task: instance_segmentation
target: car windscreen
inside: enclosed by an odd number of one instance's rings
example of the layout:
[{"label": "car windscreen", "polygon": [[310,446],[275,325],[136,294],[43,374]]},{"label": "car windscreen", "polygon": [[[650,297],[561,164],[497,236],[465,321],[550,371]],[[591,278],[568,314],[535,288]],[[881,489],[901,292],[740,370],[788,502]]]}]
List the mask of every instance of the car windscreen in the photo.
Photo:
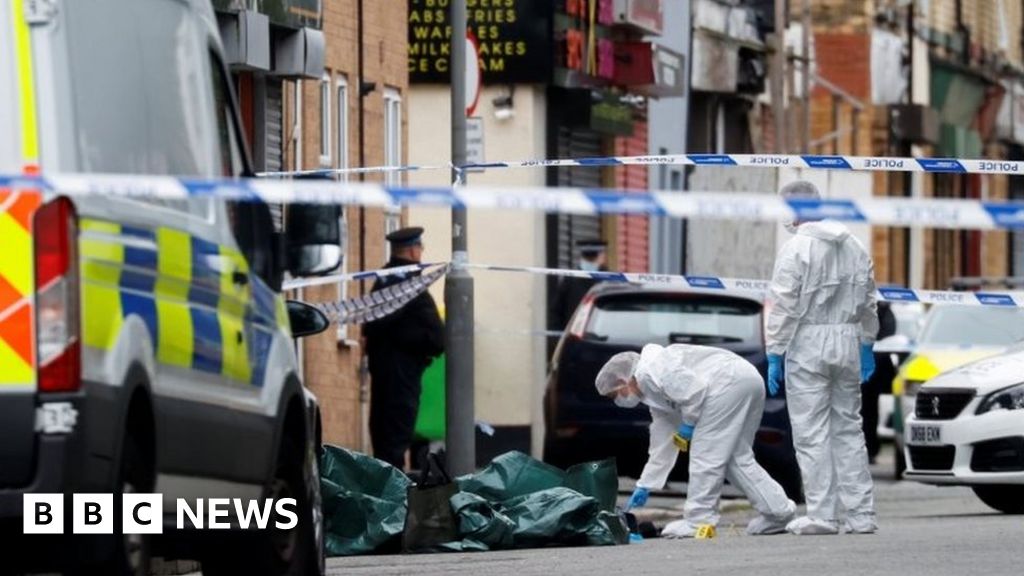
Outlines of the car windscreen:
[{"label": "car windscreen", "polygon": [[587,323],[584,339],[615,343],[643,344],[648,343],[666,344],[681,343],[714,345],[719,344],[758,344],[762,343],[761,304],[750,300],[709,295],[641,293],[608,296],[597,299]]},{"label": "car windscreen", "polygon": [[1024,309],[1016,308],[1000,308],[953,306],[940,306],[933,310],[924,327],[919,342],[924,345],[993,346],[1006,346],[1024,340]]}]

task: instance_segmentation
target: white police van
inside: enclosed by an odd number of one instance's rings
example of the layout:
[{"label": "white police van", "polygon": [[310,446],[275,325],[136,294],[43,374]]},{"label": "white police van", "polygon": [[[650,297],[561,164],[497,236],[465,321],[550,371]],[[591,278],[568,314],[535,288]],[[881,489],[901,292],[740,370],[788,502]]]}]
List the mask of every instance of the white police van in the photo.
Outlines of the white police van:
[{"label": "white police van", "polygon": [[[284,254],[338,254],[336,229],[337,211],[292,209],[284,232],[276,232],[269,209],[264,203],[197,199],[177,201],[137,200],[111,196],[61,196],[59,180],[42,190],[28,190],[0,177],[0,539],[5,549],[2,569],[62,569],[97,574],[145,574],[152,555],[201,558],[206,574],[312,574],[324,571],[318,471],[319,415],[315,399],[301,383],[292,338],[326,328],[324,315],[299,303],[286,303],[280,291],[283,274],[306,275],[331,269],[336,264],[308,257],[290,267]],[[207,0],[52,0],[45,2],[10,1],[0,6],[0,175],[91,173],[243,178],[252,174],[213,12]],[[161,536],[121,536],[119,516],[113,536],[72,535],[68,517],[63,536],[22,535],[23,494],[64,493],[69,516],[72,493],[127,493],[163,493],[166,528]],[[227,535],[174,529],[176,498],[296,498],[299,521],[294,530],[230,530]],[[289,238],[287,229],[302,230],[302,238]]]}]

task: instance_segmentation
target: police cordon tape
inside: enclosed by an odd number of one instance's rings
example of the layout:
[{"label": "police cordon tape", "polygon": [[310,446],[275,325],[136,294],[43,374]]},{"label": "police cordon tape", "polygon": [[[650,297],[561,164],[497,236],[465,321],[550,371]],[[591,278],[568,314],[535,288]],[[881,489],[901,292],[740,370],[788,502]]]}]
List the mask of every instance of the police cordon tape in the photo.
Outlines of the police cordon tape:
[{"label": "police cordon tape", "polygon": [[[667,154],[658,155],[589,157],[570,159],[541,159],[470,163],[458,167],[464,170],[564,167],[599,167],[633,165],[648,166],[671,165],[740,167],[781,167],[857,171],[889,171],[935,173],[1024,175],[1024,162],[993,159],[983,159],[826,155],[744,154]],[[452,164],[413,165],[270,172],[263,172],[258,175],[269,177],[309,176],[427,171],[452,169]]]},{"label": "police cordon tape", "polygon": [[[679,275],[640,273],[598,272],[540,267],[476,264],[468,263],[464,267],[477,270],[592,279],[601,282],[616,282],[641,284],[652,286],[679,287],[706,291],[749,295],[762,300],[768,295],[770,280],[744,279],[697,275]],[[912,289],[903,287],[884,286],[877,289],[876,295],[879,300],[897,303],[907,303],[1024,308],[1024,292],[998,292],[944,291]],[[416,292],[401,290],[407,301],[444,275],[454,264],[432,263],[336,275],[323,278],[299,279],[286,284],[285,289],[339,282],[410,274],[433,267],[441,267],[429,274],[415,286]],[[335,302],[315,303],[339,323],[359,323],[370,320],[377,312],[367,313],[367,307],[386,307],[390,313],[399,308],[394,302],[384,302],[379,294],[374,301],[372,295]]]},{"label": "police cordon tape", "polygon": [[317,277],[300,278],[287,281],[283,283],[282,290],[290,290],[334,284],[347,281],[373,280],[397,276],[403,276],[437,266],[447,266],[447,263],[422,263],[390,268],[332,275]]},{"label": "police cordon tape", "polygon": [[408,205],[486,209],[519,209],[571,214],[642,214],[680,218],[761,222],[824,219],[897,227],[923,227],[968,230],[1024,229],[1024,202],[991,202],[971,200],[875,197],[859,199],[824,199],[782,198],[774,194],[722,192],[656,192],[601,189],[534,187],[392,187],[371,183],[353,183],[318,180],[274,180],[270,179],[212,180],[151,176],[90,175],[0,176],[0,188],[42,189],[52,193],[72,196],[100,195],[147,199],[178,200],[192,198],[211,198],[238,200],[261,200],[272,203],[342,204],[381,207]]}]

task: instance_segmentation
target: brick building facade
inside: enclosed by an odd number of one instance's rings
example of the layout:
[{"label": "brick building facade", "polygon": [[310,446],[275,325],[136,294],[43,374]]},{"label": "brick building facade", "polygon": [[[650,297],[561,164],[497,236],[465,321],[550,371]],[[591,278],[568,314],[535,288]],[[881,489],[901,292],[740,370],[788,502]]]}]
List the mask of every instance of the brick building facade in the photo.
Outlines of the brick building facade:
[{"label": "brick building facade", "polygon": [[[325,39],[324,77],[319,81],[286,82],[284,103],[285,113],[285,161],[289,168],[308,169],[324,167],[373,166],[406,162],[407,57],[406,0],[333,0],[323,3],[322,29]],[[354,326],[301,340],[304,380],[321,402],[324,442],[369,451],[369,441],[365,428],[369,397],[368,375],[363,379],[360,369],[363,354],[359,328]],[[379,209],[365,209],[353,206],[345,208],[343,219],[346,225],[345,270],[378,269],[386,260],[385,231],[399,226],[400,215]],[[371,283],[350,282],[347,286],[331,285],[306,289],[301,298],[313,302],[357,296],[371,287]],[[360,143],[359,4],[363,4],[363,54],[364,76],[362,87],[363,139]],[[380,180],[382,176],[370,175],[366,181]],[[302,101],[296,104],[296,86]]]},{"label": "brick building facade", "polygon": [[[922,156],[1010,158],[1018,147],[994,133],[994,117],[1006,93],[1000,82],[1021,72],[1021,39],[1022,9],[1020,3],[936,1],[904,3],[887,0],[822,0],[811,3],[817,73],[865,105],[856,118],[856,136],[847,133],[810,152],[888,156]],[[941,230],[910,231],[906,229],[873,227],[873,248],[878,282],[935,289],[948,289],[953,278],[963,276],[1003,277],[1013,274],[1013,247],[1009,233]],[[923,175],[895,172],[873,174],[874,195],[1004,199],[1010,198],[1011,177],[995,175],[973,176],[945,174]],[[819,85],[812,94],[811,141],[822,138],[839,128],[850,127],[855,118],[847,105],[837,112],[835,93]],[[913,142],[897,137],[892,112],[894,107],[914,104],[930,108],[938,118],[937,135],[929,141],[915,137]],[[873,43],[877,34],[895,35],[902,43],[900,79],[881,74]],[[901,102],[873,100],[872,82],[906,81],[907,88]],[[791,19],[798,16],[801,3],[790,0]]]}]

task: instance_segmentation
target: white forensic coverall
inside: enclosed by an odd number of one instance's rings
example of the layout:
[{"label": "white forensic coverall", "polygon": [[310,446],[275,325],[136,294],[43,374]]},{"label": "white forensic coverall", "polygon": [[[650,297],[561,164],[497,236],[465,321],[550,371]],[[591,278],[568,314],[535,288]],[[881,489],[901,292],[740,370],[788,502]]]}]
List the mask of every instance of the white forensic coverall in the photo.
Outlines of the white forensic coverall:
[{"label": "white forensic coverall", "polygon": [[785,355],[784,379],[796,453],[804,485],[808,519],[800,519],[817,527],[789,530],[799,533],[833,533],[838,530],[837,495],[846,511],[848,527],[855,531],[873,531],[875,526],[873,487],[861,424],[860,343],[874,343],[878,330],[873,263],[861,243],[839,222],[826,220],[801,224],[777,256],[769,297],[770,305],[766,329],[767,353]]},{"label": "white forensic coverall", "polygon": [[[649,458],[637,483],[640,488],[659,489],[665,485],[679,453],[672,438],[682,422],[695,426],[689,452],[689,480],[683,520],[666,526],[666,534],[679,537],[692,536],[698,526],[704,524],[717,525],[720,516],[718,507],[721,490],[726,477],[743,492],[762,517],[753,520],[747,530],[751,533],[780,532],[796,508],[778,483],[755,461],[752,444],[762,416],[765,398],[765,385],[756,367],[730,351],[704,346],[677,344],[666,347],[650,344],[643,347],[634,375],[642,394],[642,402],[649,406],[651,415]],[[766,527],[777,525],[780,520],[782,525],[772,531]]]}]

